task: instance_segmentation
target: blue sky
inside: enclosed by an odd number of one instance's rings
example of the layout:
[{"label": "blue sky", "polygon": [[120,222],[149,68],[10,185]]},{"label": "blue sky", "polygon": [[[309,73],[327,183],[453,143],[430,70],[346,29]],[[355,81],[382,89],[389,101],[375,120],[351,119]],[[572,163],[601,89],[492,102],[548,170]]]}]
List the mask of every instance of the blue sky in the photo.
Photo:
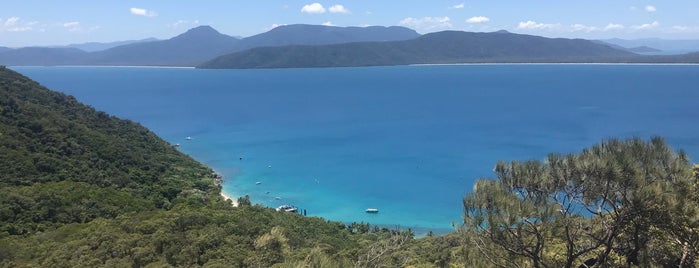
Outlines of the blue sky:
[{"label": "blue sky", "polygon": [[303,23],[341,26],[402,25],[424,33],[444,30],[493,31],[504,29],[512,32],[553,37],[599,39],[618,37],[627,39],[657,37],[669,39],[699,39],[699,0],[530,0],[511,1],[497,0],[436,0],[428,1],[408,0],[398,1],[364,0],[301,1],[267,0],[248,1],[236,0],[153,0],[147,1],[115,0],[81,1],[73,0],[2,0],[0,7],[0,46],[17,47],[35,45],[60,45],[93,41],[103,42],[138,39],[151,37],[167,39],[199,25],[210,25],[225,34],[243,37],[267,31],[278,25]]}]

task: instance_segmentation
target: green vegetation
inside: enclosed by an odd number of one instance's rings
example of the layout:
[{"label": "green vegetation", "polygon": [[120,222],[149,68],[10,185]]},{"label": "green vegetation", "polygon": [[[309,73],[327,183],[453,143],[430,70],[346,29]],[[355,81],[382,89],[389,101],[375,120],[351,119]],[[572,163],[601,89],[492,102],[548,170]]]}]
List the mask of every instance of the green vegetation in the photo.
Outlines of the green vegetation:
[{"label": "green vegetation", "polygon": [[213,171],[183,154],[138,124],[113,117],[83,105],[70,96],[50,91],[3,66],[0,70],[0,267],[447,267],[602,267],[695,267],[699,249],[699,165],[691,166],[685,154],[672,151],[659,137],[648,142],[638,139],[605,141],[578,154],[549,156],[546,161],[498,163],[495,169],[496,179],[480,180],[464,199],[464,224],[451,234],[414,239],[411,230],[392,230],[363,223],[346,224],[282,212],[252,204],[248,197],[240,197],[238,208],[222,198]]},{"label": "green vegetation", "polygon": [[610,140],[575,154],[565,156],[552,154],[543,162],[538,161],[498,163],[495,169],[497,180],[479,180],[473,190],[464,200],[466,229],[472,242],[493,265],[500,267],[577,267],[585,264],[591,267],[694,267],[699,251],[699,194],[697,190],[697,166],[692,169],[685,153],[672,151],[661,138],[655,137],[650,142],[634,139],[624,141]]}]

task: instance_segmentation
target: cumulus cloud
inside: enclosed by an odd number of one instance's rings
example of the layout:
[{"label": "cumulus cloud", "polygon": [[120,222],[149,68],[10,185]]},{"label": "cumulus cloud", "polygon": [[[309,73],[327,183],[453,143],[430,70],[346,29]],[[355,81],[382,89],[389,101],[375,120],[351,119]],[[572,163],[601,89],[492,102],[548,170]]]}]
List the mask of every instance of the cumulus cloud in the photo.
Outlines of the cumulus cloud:
[{"label": "cumulus cloud", "polygon": [[330,7],[327,9],[332,13],[349,13],[351,12],[342,5],[337,4]]},{"label": "cumulus cloud", "polygon": [[131,9],[130,7],[130,13],[136,15],[150,17],[154,17],[158,15],[156,12],[149,10],[141,8],[132,7]]},{"label": "cumulus cloud", "polygon": [[466,20],[467,23],[482,23],[490,21],[491,20],[487,17],[483,16],[475,16]]},{"label": "cumulus cloud", "polygon": [[79,27],[80,25],[80,23],[76,21],[74,22],[68,22],[63,24],[63,27],[70,28]]},{"label": "cumulus cloud", "polygon": [[316,3],[309,4],[302,7],[301,12],[312,14],[321,14],[326,12],[326,10],[323,6],[322,4],[316,2]]},{"label": "cumulus cloud", "polygon": [[187,20],[179,20],[169,25],[171,28],[190,27],[194,26],[199,24],[199,20],[191,20],[193,21]]},{"label": "cumulus cloud", "polygon": [[603,32],[621,30],[625,29],[625,26],[621,24],[617,24],[611,23],[605,26],[592,26],[581,24],[574,24],[570,26],[570,30],[574,32],[578,31],[591,32]]},{"label": "cumulus cloud", "polygon": [[553,29],[560,28],[561,24],[552,24],[540,23],[533,21],[529,21],[523,22],[519,22],[517,28],[517,29],[526,30],[530,30]]},{"label": "cumulus cloud", "polygon": [[322,24],[322,25],[327,26],[335,26],[332,22],[328,21],[323,23]]},{"label": "cumulus cloud", "polygon": [[656,7],[655,7],[651,5],[647,5],[645,8],[646,11],[649,12],[655,12],[657,10]]},{"label": "cumulus cloud", "polygon": [[430,31],[448,29],[454,28],[449,17],[431,17],[415,18],[409,17],[400,21],[401,25],[412,28],[418,31]]},{"label": "cumulus cloud", "polygon": [[622,30],[626,27],[625,26],[621,24],[617,24],[611,23],[604,27],[605,32],[606,31],[618,30]]},{"label": "cumulus cloud", "polygon": [[451,6],[452,9],[461,9],[465,7],[465,4],[463,3],[462,3],[455,5]]},{"label": "cumulus cloud", "polygon": [[0,18],[0,31],[19,32],[27,31],[32,30],[32,25],[36,24],[36,22],[31,22],[23,23],[21,22],[19,17],[10,17],[4,21]]},{"label": "cumulus cloud", "polygon": [[590,32],[598,30],[598,28],[593,26],[589,26],[581,24],[572,24],[571,27],[572,31],[581,31]]},{"label": "cumulus cloud", "polygon": [[675,25],[669,29],[669,32],[674,33],[699,33],[699,27],[697,26],[676,25]]},{"label": "cumulus cloud", "polygon": [[71,32],[79,31],[81,30],[80,23],[81,22],[74,21],[73,22],[69,22],[65,23],[62,24],[63,27],[68,29],[68,31],[73,31]]},{"label": "cumulus cloud", "polygon": [[655,28],[659,26],[660,25],[659,22],[655,21],[654,22],[645,24],[632,26],[631,28],[635,30],[647,30]]}]

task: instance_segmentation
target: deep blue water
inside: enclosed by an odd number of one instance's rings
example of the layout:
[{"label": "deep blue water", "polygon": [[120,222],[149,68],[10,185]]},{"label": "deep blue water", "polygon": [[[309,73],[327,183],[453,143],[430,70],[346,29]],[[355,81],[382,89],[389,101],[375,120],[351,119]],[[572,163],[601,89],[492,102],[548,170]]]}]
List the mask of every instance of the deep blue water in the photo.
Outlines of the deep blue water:
[{"label": "deep blue water", "polygon": [[[322,69],[250,70],[215,70],[101,67],[12,67],[52,89],[76,96],[80,101],[117,116],[138,121],[172,143],[180,143],[182,151],[210,166],[225,176],[224,192],[238,196],[249,194],[254,202],[273,207],[288,203],[307,210],[308,215],[349,222],[356,221],[442,231],[461,221],[461,200],[478,177],[492,177],[492,168],[498,160],[542,159],[550,152],[577,152],[606,138],[661,135],[675,148],[687,151],[694,158],[699,157],[699,108],[699,66],[599,65],[463,65],[459,66],[418,66]],[[374,215],[363,212],[368,207],[380,208],[380,213]]]}]

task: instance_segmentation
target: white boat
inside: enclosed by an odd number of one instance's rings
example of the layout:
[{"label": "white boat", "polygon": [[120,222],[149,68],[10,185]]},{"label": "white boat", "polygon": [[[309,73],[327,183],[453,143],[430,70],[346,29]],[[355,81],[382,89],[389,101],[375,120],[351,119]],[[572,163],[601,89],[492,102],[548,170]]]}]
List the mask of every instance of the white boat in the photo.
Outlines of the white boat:
[{"label": "white boat", "polygon": [[376,208],[368,208],[364,211],[367,213],[377,213],[380,211]]},{"label": "white boat", "polygon": [[298,208],[294,206],[288,205],[282,205],[277,208],[276,207],[276,211],[294,212],[297,212],[298,210]]},{"label": "white boat", "polygon": [[190,136],[188,136],[184,139],[188,140],[192,140],[192,137]]}]

